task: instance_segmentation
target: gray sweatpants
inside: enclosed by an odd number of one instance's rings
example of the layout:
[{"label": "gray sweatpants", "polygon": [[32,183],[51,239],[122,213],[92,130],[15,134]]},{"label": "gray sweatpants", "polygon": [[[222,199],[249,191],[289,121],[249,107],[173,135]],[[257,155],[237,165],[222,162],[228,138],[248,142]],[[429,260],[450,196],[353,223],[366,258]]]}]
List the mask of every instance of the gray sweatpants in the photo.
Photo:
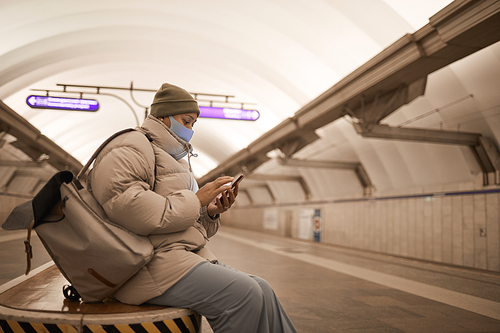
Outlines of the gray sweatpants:
[{"label": "gray sweatpants", "polygon": [[207,261],[199,264],[192,269],[179,281],[162,295],[152,299],[148,303],[159,305],[191,309],[206,317],[215,333],[227,333],[231,332],[238,333],[290,333],[297,332],[286,314],[270,285],[262,278],[241,272],[220,262],[214,264]]}]

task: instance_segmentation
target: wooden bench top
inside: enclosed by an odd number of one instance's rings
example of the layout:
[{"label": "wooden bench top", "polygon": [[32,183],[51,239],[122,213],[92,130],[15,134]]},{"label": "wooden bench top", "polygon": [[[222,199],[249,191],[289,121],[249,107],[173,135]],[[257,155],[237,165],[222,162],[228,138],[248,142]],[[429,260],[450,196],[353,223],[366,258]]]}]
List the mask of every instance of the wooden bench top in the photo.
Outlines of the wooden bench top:
[{"label": "wooden bench top", "polygon": [[150,305],[128,305],[109,299],[101,303],[84,303],[65,299],[62,290],[63,286],[68,283],[55,265],[51,262],[44,265],[31,272],[30,275],[20,277],[0,286],[0,332],[13,333],[54,332],[79,333],[83,332],[92,333],[121,332],[146,332],[156,333],[163,332],[196,333],[201,331],[201,316],[192,310]]},{"label": "wooden bench top", "polygon": [[105,300],[103,303],[82,303],[65,299],[62,290],[64,285],[69,284],[54,264],[52,266],[44,270],[0,294],[0,305],[15,309],[37,311],[45,311],[75,314],[101,314],[124,313],[159,310],[165,309],[165,307],[150,305],[143,305],[137,306],[124,304],[110,299]]}]

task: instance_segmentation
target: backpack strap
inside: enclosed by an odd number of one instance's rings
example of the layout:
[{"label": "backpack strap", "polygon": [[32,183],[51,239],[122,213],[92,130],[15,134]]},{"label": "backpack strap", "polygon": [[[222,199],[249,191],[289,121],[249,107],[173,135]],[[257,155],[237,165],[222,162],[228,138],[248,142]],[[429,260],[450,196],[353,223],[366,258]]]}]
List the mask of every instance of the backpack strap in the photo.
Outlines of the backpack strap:
[{"label": "backpack strap", "polygon": [[156,158],[153,145],[153,139],[149,133],[145,133],[146,138],[148,139],[151,144],[153,151],[153,155],[155,159],[154,168],[154,175],[155,179],[154,181],[152,190],[154,190],[156,186],[156,177],[157,173]]},{"label": "backpack strap", "polygon": [[30,243],[31,241],[31,232],[35,222],[35,220],[33,220],[30,224],[28,228],[27,234],[27,238],[24,242],[27,262],[27,267],[24,275],[28,275],[31,269],[31,260],[33,257],[32,247]]},{"label": "backpack strap", "polygon": [[128,128],[115,133],[111,136],[105,141],[101,144],[78,174],[74,180],[75,183],[79,189],[83,188],[80,182],[82,175],[84,175],[98,155],[105,147],[108,143],[118,136],[125,133],[132,131],[136,131],[135,130],[134,128]]},{"label": "backpack strap", "polygon": [[[128,128],[115,133],[102,143],[97,149],[85,165],[81,169],[76,177],[73,181],[79,190],[83,188],[80,182],[81,177],[86,173],[90,166],[107,144],[120,135],[126,133],[137,130],[133,128]],[[153,145],[153,139],[149,133],[144,133],[149,142]],[[156,162],[155,164],[155,178],[156,176]],[[153,152],[154,155],[154,149]]]}]

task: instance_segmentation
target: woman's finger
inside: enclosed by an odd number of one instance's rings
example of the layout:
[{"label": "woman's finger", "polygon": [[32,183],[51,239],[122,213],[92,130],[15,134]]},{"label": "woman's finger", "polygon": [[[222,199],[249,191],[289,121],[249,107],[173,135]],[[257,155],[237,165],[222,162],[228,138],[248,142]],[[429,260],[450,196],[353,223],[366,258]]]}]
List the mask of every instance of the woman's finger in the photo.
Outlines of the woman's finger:
[{"label": "woman's finger", "polygon": [[227,183],[230,183],[233,179],[233,177],[228,176],[218,177],[215,181],[212,182],[217,188],[222,186],[223,185]]},{"label": "woman's finger", "polygon": [[234,190],[230,190],[229,192],[228,190],[228,200],[229,206],[232,206],[233,202],[234,204],[235,198]]},{"label": "woman's finger", "polygon": [[216,200],[216,204],[219,211],[219,212],[223,212],[223,203],[222,203],[220,198],[217,198]]},{"label": "woman's finger", "polygon": [[224,209],[227,209],[229,205],[228,198],[228,193],[226,192],[225,191],[222,195],[221,200],[222,206],[223,204]]},{"label": "woman's finger", "polygon": [[215,194],[218,195],[222,193],[222,197],[221,198],[226,194],[222,192],[224,192],[228,190],[230,190],[230,185],[225,185],[220,187],[215,190]]}]

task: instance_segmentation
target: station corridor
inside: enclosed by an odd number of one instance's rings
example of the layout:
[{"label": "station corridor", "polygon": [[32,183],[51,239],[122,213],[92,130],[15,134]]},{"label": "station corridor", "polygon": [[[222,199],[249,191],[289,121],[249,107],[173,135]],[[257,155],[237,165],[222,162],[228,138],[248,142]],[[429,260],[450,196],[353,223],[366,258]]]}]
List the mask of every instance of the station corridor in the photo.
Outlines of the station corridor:
[{"label": "station corridor", "polygon": [[[221,261],[237,269],[263,277],[271,284],[299,332],[500,332],[500,274],[406,259],[274,236],[256,232],[225,227],[208,243],[211,249]],[[25,266],[23,239],[26,233],[0,231],[1,284],[24,274]],[[51,260],[35,236],[34,257],[35,268]],[[205,320],[202,332],[211,332]]]}]

